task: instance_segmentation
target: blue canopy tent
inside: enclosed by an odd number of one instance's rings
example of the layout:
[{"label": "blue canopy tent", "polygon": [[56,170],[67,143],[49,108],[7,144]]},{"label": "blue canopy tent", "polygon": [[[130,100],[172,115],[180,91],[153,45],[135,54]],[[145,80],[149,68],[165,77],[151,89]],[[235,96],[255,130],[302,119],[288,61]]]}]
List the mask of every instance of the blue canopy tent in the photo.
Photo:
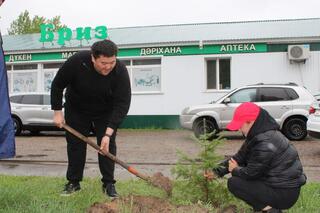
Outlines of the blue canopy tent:
[{"label": "blue canopy tent", "polygon": [[9,99],[8,92],[8,82],[6,69],[4,57],[4,53],[2,47],[2,42],[1,33],[0,36],[0,159],[6,158],[10,158],[15,156],[15,146],[14,129],[13,122],[11,116],[11,112]]}]

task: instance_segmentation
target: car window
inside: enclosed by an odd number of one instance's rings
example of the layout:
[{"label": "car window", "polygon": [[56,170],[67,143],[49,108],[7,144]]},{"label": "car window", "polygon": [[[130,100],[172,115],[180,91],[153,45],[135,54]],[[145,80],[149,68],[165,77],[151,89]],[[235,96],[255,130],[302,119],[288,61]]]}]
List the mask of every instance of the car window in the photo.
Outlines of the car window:
[{"label": "car window", "polygon": [[247,89],[243,89],[238,91],[234,93],[230,96],[231,103],[237,103],[250,102],[254,102],[256,99],[256,93],[257,89],[255,88],[249,88]]},{"label": "car window", "polygon": [[290,99],[293,100],[300,98],[299,97],[297,93],[296,94],[296,90],[295,92],[294,90],[290,88],[287,88],[285,89],[288,94]]},{"label": "car window", "polygon": [[258,101],[262,102],[273,101],[278,101],[291,100],[289,96],[285,90],[284,88],[260,88],[259,91],[259,96]]},{"label": "car window", "polygon": [[43,95],[43,104],[46,105],[50,105],[51,103],[50,95]]},{"label": "car window", "polygon": [[42,95],[24,95],[21,101],[22,104],[29,104],[38,105],[42,105]]},{"label": "car window", "polygon": [[23,96],[21,95],[14,95],[16,96],[11,96],[10,98],[10,102],[15,103],[21,103],[21,100]]}]

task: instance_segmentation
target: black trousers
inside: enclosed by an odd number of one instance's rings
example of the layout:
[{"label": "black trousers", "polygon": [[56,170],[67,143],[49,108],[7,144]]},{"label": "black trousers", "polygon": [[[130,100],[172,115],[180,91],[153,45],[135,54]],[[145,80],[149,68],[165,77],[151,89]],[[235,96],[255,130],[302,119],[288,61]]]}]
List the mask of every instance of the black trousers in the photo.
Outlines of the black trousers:
[{"label": "black trousers", "polygon": [[[67,124],[84,135],[89,136],[90,131],[94,128],[97,140],[97,144],[100,146],[102,137],[104,136],[108,124],[109,116],[107,115],[102,115],[95,117],[86,115],[75,110],[70,107],[66,106],[65,109],[65,119]],[[83,174],[86,158],[86,154],[87,144],[81,140],[66,131],[67,150],[68,160],[68,167],[66,177],[68,181],[73,182],[80,182],[83,178]],[[106,184],[109,183],[115,183],[114,174],[115,162],[100,154],[98,154],[99,169],[102,175],[101,181]],[[116,156],[116,129],[114,133],[110,139],[109,152]]]},{"label": "black trousers", "polygon": [[238,177],[232,177],[228,179],[228,190],[238,198],[244,201],[251,206],[252,206],[255,211],[260,211],[267,206],[270,206],[276,209],[288,209],[294,205],[298,199],[300,192],[300,187],[296,188],[274,188],[267,186],[264,182],[260,181],[250,181],[242,179]]}]

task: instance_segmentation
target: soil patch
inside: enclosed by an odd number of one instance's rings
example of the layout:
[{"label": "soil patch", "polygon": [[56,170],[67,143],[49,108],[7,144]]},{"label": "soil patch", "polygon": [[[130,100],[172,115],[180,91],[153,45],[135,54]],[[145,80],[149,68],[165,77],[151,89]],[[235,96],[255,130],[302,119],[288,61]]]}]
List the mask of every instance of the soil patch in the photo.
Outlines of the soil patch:
[{"label": "soil patch", "polygon": [[153,185],[162,189],[165,190],[168,196],[171,196],[172,192],[172,187],[173,189],[172,183],[169,178],[164,176],[161,172],[157,172],[150,178]]},{"label": "soil patch", "polygon": [[169,213],[173,212],[178,213],[208,213],[208,210],[198,205],[186,206],[175,206],[171,204],[167,200],[155,197],[147,196],[141,196],[131,195],[131,196],[115,199],[113,201],[106,203],[94,203],[89,209],[88,207],[87,213],[119,213],[123,212],[142,213]]}]

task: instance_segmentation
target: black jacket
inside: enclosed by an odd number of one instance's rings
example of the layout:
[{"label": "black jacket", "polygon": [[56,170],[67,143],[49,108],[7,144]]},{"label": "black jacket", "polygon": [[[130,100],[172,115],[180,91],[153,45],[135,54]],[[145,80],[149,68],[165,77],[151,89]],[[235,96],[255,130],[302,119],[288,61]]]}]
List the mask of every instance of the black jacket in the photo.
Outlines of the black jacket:
[{"label": "black jacket", "polygon": [[[248,134],[246,140],[238,152],[232,157],[238,162],[239,166],[232,171],[232,175],[248,180],[259,180],[264,182],[268,185],[275,188],[292,188],[299,187],[306,183],[306,176],[304,175],[302,165],[295,147],[289,143],[288,139],[279,131],[279,127],[275,120],[263,109],[261,109],[259,114]],[[225,167],[227,162],[224,161]]]},{"label": "black jacket", "polygon": [[115,68],[106,76],[99,74],[94,68],[91,58],[91,51],[82,51],[77,53],[68,59],[59,70],[52,83],[51,90],[51,108],[54,110],[62,110],[62,102],[63,90],[67,88],[65,96],[66,102],[66,106],[73,110],[75,110],[91,117],[98,117],[103,115],[108,116],[110,121],[107,127],[117,128],[128,112],[131,100],[131,90],[128,72],[124,64],[123,64],[117,59]]}]

